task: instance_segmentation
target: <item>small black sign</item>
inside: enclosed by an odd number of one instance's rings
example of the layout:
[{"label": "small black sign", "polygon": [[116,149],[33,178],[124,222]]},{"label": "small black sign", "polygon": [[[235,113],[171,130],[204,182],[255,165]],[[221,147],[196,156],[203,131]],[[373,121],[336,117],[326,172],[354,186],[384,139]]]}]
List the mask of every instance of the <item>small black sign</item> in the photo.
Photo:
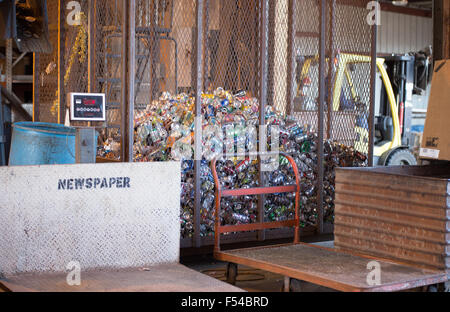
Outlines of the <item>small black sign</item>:
[{"label": "small black sign", "polygon": [[106,121],[105,106],[105,94],[81,93],[71,93],[70,96],[71,120],[76,121]]},{"label": "small black sign", "polygon": [[435,148],[439,147],[438,146],[439,138],[437,137],[427,137],[426,140],[426,147]]}]

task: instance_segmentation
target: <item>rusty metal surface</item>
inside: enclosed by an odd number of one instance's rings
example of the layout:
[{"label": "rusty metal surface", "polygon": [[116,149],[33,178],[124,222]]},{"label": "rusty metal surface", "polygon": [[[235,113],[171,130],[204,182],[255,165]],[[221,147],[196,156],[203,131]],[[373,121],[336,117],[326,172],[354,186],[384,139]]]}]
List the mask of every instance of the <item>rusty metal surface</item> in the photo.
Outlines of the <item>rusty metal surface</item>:
[{"label": "rusty metal surface", "polygon": [[81,272],[81,286],[69,286],[66,281],[66,273],[54,274],[25,274],[7,277],[0,281],[0,286],[2,285],[11,291],[18,292],[239,292],[243,290],[203,274],[190,269],[180,264],[164,264],[144,269],[131,269],[116,271],[97,271]]},{"label": "rusty metal surface", "polygon": [[305,244],[291,244],[270,247],[250,248],[221,252],[216,254],[217,259],[236,263],[294,278],[341,291],[396,291],[405,290],[446,281],[447,277],[445,271],[440,271],[423,269],[378,259],[375,260],[380,264],[381,272],[381,284],[377,286],[369,286],[367,282],[368,271],[367,266],[374,258],[337,251],[333,249]]},{"label": "rusty metal surface", "polygon": [[227,190],[223,190],[222,193],[222,197],[242,196],[247,195],[271,194],[282,193],[287,193],[294,192],[298,189],[296,185],[286,185],[286,186],[264,187],[258,187],[245,189]]},{"label": "rusty metal surface", "polygon": [[448,270],[450,266],[450,190],[449,182],[450,166],[413,167],[398,167],[363,169],[338,169],[336,175],[336,187],[335,242],[336,248],[360,252],[435,269]]},{"label": "rusty metal surface", "polygon": [[[257,232],[251,231],[253,232],[245,232],[229,233],[221,237],[221,244],[233,244],[239,243],[244,244],[257,242]],[[276,229],[271,229],[265,230],[265,237],[267,241],[285,239],[283,240],[291,241],[294,236],[294,228],[278,228]],[[312,226],[309,226],[304,228],[300,228],[299,236],[303,238],[316,235],[317,231],[316,227]],[[201,242],[202,246],[204,246],[207,251],[210,247],[214,246],[214,237],[202,237]],[[193,248],[192,239],[188,238],[182,238],[180,244],[181,248]],[[332,229],[328,229],[327,232],[333,232]]]},{"label": "rusty metal surface", "polygon": [[257,230],[272,229],[284,227],[295,227],[296,225],[296,220],[285,220],[287,221],[267,222],[263,223],[245,224],[235,225],[221,226],[218,230],[219,233],[229,233],[243,231],[250,231]]},{"label": "rusty metal surface", "polygon": [[123,132],[121,136],[121,144],[122,160],[126,162],[133,162],[134,127],[135,86],[136,50],[136,0],[122,1],[122,9],[124,13],[122,23],[122,76],[123,78],[121,82],[122,92],[121,115],[121,128]]},{"label": "rusty metal surface", "polygon": [[[290,155],[281,152],[279,155],[287,159],[293,170],[295,177],[295,185],[288,186],[266,187],[232,190],[223,190],[220,183],[216,167],[217,160],[213,159],[211,163],[211,169],[215,185],[215,220],[214,249],[215,253],[220,251],[220,239],[221,233],[228,232],[240,232],[251,231],[256,229],[260,231],[258,234],[260,240],[263,240],[260,235],[264,235],[264,230],[270,228],[290,227],[295,227],[294,234],[294,243],[299,243],[300,225],[299,199],[300,193],[300,186],[299,171],[295,161]],[[260,217],[264,211],[259,210],[259,216],[256,224],[242,224],[234,226],[227,226],[225,230],[223,230],[225,227],[221,225],[220,214],[221,216],[221,198],[226,196],[243,195],[278,193],[289,192],[293,190],[295,191],[295,216],[294,220],[289,220],[281,222],[265,223],[263,218]],[[259,152],[258,159],[262,156]],[[263,153],[266,155],[272,154],[270,153]],[[260,167],[260,178],[262,172]],[[261,165],[261,161],[259,161],[259,166]]]}]

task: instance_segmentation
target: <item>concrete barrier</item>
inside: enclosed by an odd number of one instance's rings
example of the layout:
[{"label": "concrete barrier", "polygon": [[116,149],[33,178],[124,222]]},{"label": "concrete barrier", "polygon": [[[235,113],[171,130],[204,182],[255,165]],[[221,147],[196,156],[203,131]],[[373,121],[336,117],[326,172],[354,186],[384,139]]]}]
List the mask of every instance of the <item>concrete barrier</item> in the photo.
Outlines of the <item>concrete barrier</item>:
[{"label": "concrete barrier", "polygon": [[0,189],[2,193],[0,197],[0,273],[7,274],[46,272],[66,272],[69,262],[78,262],[83,271],[102,268],[113,269],[141,267],[169,263],[179,263],[180,225],[179,215],[180,195],[180,164],[176,162],[159,162],[155,163],[38,166],[24,167],[0,167]]}]

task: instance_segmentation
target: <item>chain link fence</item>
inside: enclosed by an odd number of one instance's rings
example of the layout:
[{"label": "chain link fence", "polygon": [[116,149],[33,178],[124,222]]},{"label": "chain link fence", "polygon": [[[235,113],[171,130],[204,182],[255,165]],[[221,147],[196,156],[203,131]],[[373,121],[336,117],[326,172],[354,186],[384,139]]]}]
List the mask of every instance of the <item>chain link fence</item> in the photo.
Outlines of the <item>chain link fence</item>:
[{"label": "chain link fence", "polygon": [[[194,95],[200,73],[204,93],[212,94],[218,87],[237,95],[243,89],[249,98],[254,97],[260,100],[266,94],[264,101],[283,115],[297,120],[314,138],[314,145],[318,146],[322,137],[327,142],[344,145],[367,157],[369,152],[369,114],[371,102],[372,53],[374,49],[372,27],[365,21],[368,13],[366,0],[279,0],[267,1],[267,18],[262,12],[264,0],[203,0],[203,50],[197,54],[197,0],[135,0],[136,15],[131,17],[136,27],[134,105],[136,114],[147,114],[149,105],[161,98],[168,99],[178,94]],[[52,55],[39,55],[39,93],[40,121],[64,122],[58,91],[106,93],[107,125],[102,131],[103,140],[110,143],[115,160],[120,160],[121,152],[120,142],[127,129],[122,129],[123,93],[123,50],[131,48],[123,46],[123,16],[124,0],[79,0],[81,10],[80,25],[73,26],[66,24],[67,0],[47,1],[51,41],[54,48]],[[330,145],[325,144],[325,151],[315,150],[315,154],[308,155],[316,162],[313,172],[305,180],[302,189],[314,189],[307,200],[302,200],[302,208],[314,211],[313,225],[317,226],[324,221],[332,223],[334,170],[326,150]],[[181,213],[192,219],[201,218],[202,236],[211,236],[212,215],[195,206],[193,190],[189,189],[190,201],[183,203]],[[190,222],[183,233],[188,240],[201,235],[195,231],[194,222]],[[195,100],[189,102],[182,117],[188,121],[195,113]],[[319,120],[321,106],[319,102],[321,86],[324,91],[323,122]],[[197,178],[192,170],[181,183],[194,183]],[[203,67],[197,72],[197,55],[202,55]],[[267,79],[263,79],[262,60],[266,59]],[[321,38],[324,43],[324,55],[319,54]],[[322,74],[318,68],[322,58],[325,64]],[[262,37],[267,37],[267,50],[262,43]],[[321,12],[321,2],[325,5],[324,16]],[[173,121],[162,120],[164,125]],[[203,195],[201,204],[207,199]]]},{"label": "chain link fence", "polygon": [[212,91],[219,87],[236,92],[240,90],[246,90],[251,96],[258,96],[259,92],[258,74],[260,46],[258,41],[260,32],[259,7],[257,1],[247,0],[233,0],[227,1],[211,0],[206,2],[208,7],[207,22],[207,29],[206,62],[206,76],[204,77],[206,82],[206,90]]},{"label": "chain link fence", "polygon": [[107,128],[103,130],[101,138],[107,137],[113,138],[115,142],[113,150],[115,158],[119,159],[121,154],[120,150],[120,146],[122,131],[121,127],[122,123],[121,109],[122,97],[122,26],[122,22],[123,18],[122,14],[123,0],[112,0],[108,1],[90,1],[90,6],[89,10],[91,13],[90,35],[94,37],[89,39],[93,46],[90,47],[91,59],[91,66],[94,74],[91,78],[92,92],[104,93],[106,101],[106,108]]},{"label": "chain link fence", "polygon": [[368,155],[368,128],[368,122],[371,97],[371,62],[372,40],[372,27],[368,24],[366,19],[368,12],[366,8],[367,1],[351,1],[347,3],[337,3],[332,0],[331,15],[333,23],[330,34],[330,44],[331,55],[337,65],[336,70],[329,80],[332,86],[333,97],[328,98],[328,115],[330,120],[327,124],[327,136],[346,145],[354,146],[357,151]]},{"label": "chain link fence", "polygon": [[59,95],[58,97],[59,65],[58,47],[59,39],[59,6],[58,1],[47,1],[47,12],[49,21],[48,25],[49,29],[49,37],[52,48],[53,48],[52,53],[46,54],[40,53],[39,56],[38,72],[35,74],[39,75],[37,79],[38,85],[33,87],[38,89],[38,99],[35,99],[39,106],[39,116],[35,116],[35,119],[40,121],[59,123]]}]

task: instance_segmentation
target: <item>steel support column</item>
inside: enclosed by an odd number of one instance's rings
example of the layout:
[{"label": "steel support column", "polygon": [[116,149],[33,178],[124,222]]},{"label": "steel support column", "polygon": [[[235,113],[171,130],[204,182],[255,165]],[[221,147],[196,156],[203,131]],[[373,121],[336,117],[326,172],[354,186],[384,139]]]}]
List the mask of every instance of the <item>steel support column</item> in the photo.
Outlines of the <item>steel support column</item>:
[{"label": "steel support column", "polygon": [[39,53],[33,53],[33,109],[32,120],[35,122],[39,121]]},{"label": "steel support column", "polygon": [[[265,112],[267,101],[268,68],[268,32],[269,4],[268,0],[261,0],[261,17],[260,40],[261,38],[260,47],[260,95],[259,102],[260,100],[259,117],[259,126],[260,130],[266,124],[265,117]],[[257,222],[264,222],[265,195],[258,195],[258,213]],[[265,185],[264,173],[262,170],[261,157],[258,157],[259,169],[259,186],[262,187]],[[258,240],[265,240],[265,231],[261,229],[258,233]],[[262,147],[267,142],[261,142],[261,136],[258,145],[259,151],[266,149],[266,146]]]},{"label": "steel support column", "polygon": [[122,109],[121,132],[122,161],[127,162],[133,162],[134,127],[134,101],[135,79],[136,37],[135,25],[136,9],[136,0],[123,0],[122,51]]},{"label": "steel support column", "polygon": [[66,101],[64,81],[65,73],[65,21],[65,6],[66,0],[59,0],[58,5],[58,118],[57,116],[58,123],[64,123],[65,115],[65,105]]},{"label": "steel support column", "polygon": [[6,87],[7,91],[12,92],[12,83],[13,79],[12,75],[12,71],[13,65],[12,67],[13,59],[13,39],[6,39],[6,73],[5,71],[6,77]]},{"label": "steel support column", "polygon": [[294,49],[295,33],[295,21],[294,17],[295,7],[295,0],[289,0],[288,5],[288,45],[287,58],[288,62],[287,85],[287,95],[286,102],[287,100],[286,113],[288,115],[293,116],[294,110],[294,106],[293,102],[294,98],[295,65],[295,53]]},{"label": "steel support column", "polygon": [[375,140],[374,136],[375,132],[375,104],[376,80],[377,66],[376,62],[377,56],[377,26],[375,23],[372,27],[371,58],[371,68],[370,89],[369,120],[368,119],[369,135],[369,139],[368,146],[369,144],[368,155],[368,165],[373,168],[374,164],[374,146]]},{"label": "steel support column", "polygon": [[195,164],[194,162],[195,177],[194,192],[195,190],[194,201],[194,241],[193,243],[194,247],[200,247],[201,245],[200,225],[201,217],[201,176],[200,172],[202,155],[201,150],[202,149],[201,142],[201,120],[202,116],[201,111],[201,99],[203,83],[203,53],[204,9],[205,7],[204,0],[196,0],[196,36],[195,47],[196,51],[195,70],[195,117],[194,152]]},{"label": "steel support column", "polygon": [[95,54],[95,45],[97,32],[96,23],[96,10],[97,0],[88,0],[88,24],[89,32],[88,37],[89,35],[88,52],[88,92],[92,93],[96,93],[95,87],[96,83],[95,82],[95,75],[96,71],[95,60],[96,55]]},{"label": "steel support column", "polygon": [[320,0],[320,32],[319,55],[319,82],[318,129],[318,172],[317,191],[317,195],[318,233],[323,234],[323,190],[324,168],[324,157],[323,153],[324,145],[324,113],[325,91],[325,61],[326,57],[325,53],[326,37],[327,11],[327,0]]},{"label": "steel support column", "polygon": [[334,66],[335,52],[334,47],[335,31],[336,17],[335,19],[336,11],[336,0],[332,0],[330,3],[330,14],[327,16],[330,16],[329,27],[330,27],[329,40],[329,45],[328,49],[329,53],[328,70],[328,94],[327,109],[327,139],[333,139],[333,96],[331,96],[333,93],[333,87],[334,75],[333,70]]},{"label": "steel support column", "polygon": [[6,147],[5,149],[6,141],[6,137],[4,134],[4,121],[3,114],[4,108],[3,110],[2,95],[0,91],[0,166],[5,166],[7,165],[6,160]]}]

